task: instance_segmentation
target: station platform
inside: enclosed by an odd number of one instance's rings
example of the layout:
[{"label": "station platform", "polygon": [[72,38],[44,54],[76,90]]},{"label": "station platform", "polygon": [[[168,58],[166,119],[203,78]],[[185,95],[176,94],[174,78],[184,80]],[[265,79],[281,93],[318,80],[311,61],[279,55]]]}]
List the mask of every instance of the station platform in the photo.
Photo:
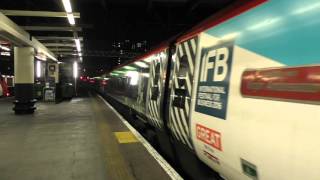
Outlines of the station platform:
[{"label": "station platform", "polygon": [[31,115],[16,116],[12,110],[12,99],[9,98],[0,100],[0,180],[7,180],[89,180],[151,180],[182,179],[165,161],[154,152],[139,134],[122,119],[113,108],[97,95],[88,95],[88,97],[75,98],[70,101],[62,102],[58,104],[50,103],[37,103],[37,109],[35,113]]}]

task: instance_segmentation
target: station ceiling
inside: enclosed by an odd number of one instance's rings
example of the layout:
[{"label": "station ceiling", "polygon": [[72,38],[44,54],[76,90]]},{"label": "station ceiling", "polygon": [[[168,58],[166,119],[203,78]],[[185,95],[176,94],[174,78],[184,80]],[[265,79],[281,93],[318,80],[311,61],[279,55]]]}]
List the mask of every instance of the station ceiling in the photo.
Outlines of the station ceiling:
[{"label": "station ceiling", "polygon": [[[117,65],[126,61],[132,57],[148,50],[152,47],[169,38],[188,29],[202,20],[234,2],[236,0],[70,0],[72,6],[73,12],[80,12],[80,19],[76,19],[76,26],[83,30],[77,32],[79,37],[83,37],[82,45],[83,55],[83,67],[86,68],[86,72],[92,75],[106,71]],[[42,30],[33,31],[31,26],[60,27],[67,29],[70,25],[66,18],[9,16],[10,19],[20,26],[24,27],[32,36],[40,38],[48,36],[55,37],[73,37],[73,31],[48,31]],[[1,0],[0,9],[5,10],[55,11],[60,12],[64,12],[64,8],[61,0],[21,0],[17,1],[9,0]],[[76,49],[72,46],[68,47],[67,44],[74,44],[73,39],[48,39],[44,38],[41,42],[53,49],[54,53],[58,54],[59,59],[63,61],[73,60],[77,57],[72,55]],[[66,46],[61,47],[64,43]]]}]

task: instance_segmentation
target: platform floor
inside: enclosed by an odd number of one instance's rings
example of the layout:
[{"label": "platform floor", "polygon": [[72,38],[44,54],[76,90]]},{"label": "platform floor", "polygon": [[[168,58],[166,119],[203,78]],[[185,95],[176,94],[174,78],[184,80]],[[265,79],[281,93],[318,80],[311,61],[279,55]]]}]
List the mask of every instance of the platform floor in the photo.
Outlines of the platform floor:
[{"label": "platform floor", "polygon": [[96,96],[75,98],[71,101],[63,102],[59,104],[49,103],[37,103],[38,110],[32,115],[28,115],[18,116],[13,114],[11,99],[0,99],[0,180],[129,180],[133,179],[142,180],[165,180],[170,178],[154,158],[150,155],[142,144],[133,136],[128,129],[119,119],[115,112],[107,106],[101,99]]}]

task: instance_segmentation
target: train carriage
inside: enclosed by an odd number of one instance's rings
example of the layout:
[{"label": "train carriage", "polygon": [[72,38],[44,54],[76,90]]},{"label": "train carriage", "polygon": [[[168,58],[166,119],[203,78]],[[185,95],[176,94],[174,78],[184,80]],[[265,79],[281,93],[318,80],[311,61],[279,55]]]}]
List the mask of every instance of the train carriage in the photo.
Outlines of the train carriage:
[{"label": "train carriage", "polygon": [[187,177],[194,179],[209,179],[215,176],[214,170],[227,179],[284,179],[319,179],[320,175],[318,169],[320,145],[318,140],[320,112],[319,106],[320,94],[320,56],[318,43],[320,39],[319,2],[311,0],[306,1],[290,0],[275,1],[255,0],[238,3],[217,14],[180,36],[169,41],[153,51],[126,64],[106,75],[109,79],[102,92],[130,122],[140,129],[159,150],[171,161],[175,163],[187,173]]},{"label": "train carriage", "polygon": [[9,87],[7,83],[8,82],[10,83],[13,78],[6,76],[2,76],[0,72],[0,97],[7,97],[11,95]]},{"label": "train carriage", "polygon": [[10,92],[9,91],[8,86],[5,80],[1,75],[0,73],[0,97],[5,97],[10,96]]}]

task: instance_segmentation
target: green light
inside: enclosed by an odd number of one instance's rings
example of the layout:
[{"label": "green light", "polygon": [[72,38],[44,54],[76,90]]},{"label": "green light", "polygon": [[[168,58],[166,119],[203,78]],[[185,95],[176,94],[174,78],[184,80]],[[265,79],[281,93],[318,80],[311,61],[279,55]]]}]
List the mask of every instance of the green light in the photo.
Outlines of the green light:
[{"label": "green light", "polygon": [[127,70],[135,70],[137,69],[131,66],[124,66],[123,68]]},{"label": "green light", "polygon": [[118,76],[119,74],[120,73],[112,72],[109,74],[112,76]]},{"label": "green light", "polygon": [[123,71],[118,70],[111,72],[113,73],[117,73],[118,74],[125,73],[127,71]]}]

